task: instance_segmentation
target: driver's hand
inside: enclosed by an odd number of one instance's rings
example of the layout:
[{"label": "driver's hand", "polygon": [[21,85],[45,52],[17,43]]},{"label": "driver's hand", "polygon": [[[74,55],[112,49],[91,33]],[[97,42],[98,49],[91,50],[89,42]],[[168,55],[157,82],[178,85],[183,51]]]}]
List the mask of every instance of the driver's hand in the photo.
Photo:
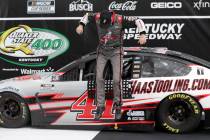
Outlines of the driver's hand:
[{"label": "driver's hand", "polygon": [[142,35],[141,34],[138,42],[140,45],[144,45],[146,42],[147,41],[146,36],[147,35],[143,34]]},{"label": "driver's hand", "polygon": [[79,25],[76,29],[77,34],[81,35],[82,33],[83,35],[83,26],[81,25]]}]

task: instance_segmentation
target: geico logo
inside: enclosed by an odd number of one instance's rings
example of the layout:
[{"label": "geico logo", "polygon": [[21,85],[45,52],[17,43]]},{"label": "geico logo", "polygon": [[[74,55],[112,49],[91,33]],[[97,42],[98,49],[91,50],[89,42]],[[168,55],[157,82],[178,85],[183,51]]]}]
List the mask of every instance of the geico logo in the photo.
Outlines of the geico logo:
[{"label": "geico logo", "polygon": [[151,7],[152,9],[156,9],[161,8],[159,9],[164,8],[182,8],[182,3],[180,2],[153,2],[151,3]]},{"label": "geico logo", "polygon": [[69,11],[93,11],[93,8],[92,4],[70,4],[69,7]]}]

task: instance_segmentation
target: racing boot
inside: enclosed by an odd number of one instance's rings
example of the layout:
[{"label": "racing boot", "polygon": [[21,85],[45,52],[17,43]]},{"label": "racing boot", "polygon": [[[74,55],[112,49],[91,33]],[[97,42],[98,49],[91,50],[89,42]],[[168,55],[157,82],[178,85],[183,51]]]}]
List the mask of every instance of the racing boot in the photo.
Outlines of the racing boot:
[{"label": "racing boot", "polygon": [[121,103],[116,103],[114,104],[115,114],[115,120],[120,120],[121,118],[121,114],[122,116],[121,111]]},{"label": "racing boot", "polygon": [[103,111],[104,113],[105,107],[101,106],[97,107],[97,108],[95,116],[95,120],[99,120],[101,118]]}]

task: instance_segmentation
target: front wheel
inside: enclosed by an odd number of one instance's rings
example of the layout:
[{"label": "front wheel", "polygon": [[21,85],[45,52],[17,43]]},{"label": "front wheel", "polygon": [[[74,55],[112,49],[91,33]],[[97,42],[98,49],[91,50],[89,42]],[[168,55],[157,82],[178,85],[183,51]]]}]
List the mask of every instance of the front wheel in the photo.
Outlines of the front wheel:
[{"label": "front wheel", "polygon": [[17,95],[12,93],[1,93],[0,96],[0,124],[2,127],[11,128],[16,128],[25,126],[29,121],[30,116],[28,107],[25,103],[23,99]]},{"label": "front wheel", "polygon": [[179,93],[181,94],[173,94],[169,96],[165,99],[161,103],[158,109],[157,114],[157,121],[159,126],[165,130],[169,132],[176,133],[183,133],[192,131],[198,127],[200,123],[201,118],[202,110],[200,106],[196,100],[190,96],[185,94]]}]

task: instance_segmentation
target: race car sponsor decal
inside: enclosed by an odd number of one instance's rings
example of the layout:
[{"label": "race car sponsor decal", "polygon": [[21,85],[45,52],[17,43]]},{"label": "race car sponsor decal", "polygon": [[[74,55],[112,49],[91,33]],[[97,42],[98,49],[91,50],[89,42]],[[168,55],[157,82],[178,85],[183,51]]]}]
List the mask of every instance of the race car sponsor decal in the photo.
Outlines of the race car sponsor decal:
[{"label": "race car sponsor decal", "polygon": [[128,116],[127,120],[145,120],[144,115],[145,117],[145,112],[144,111],[136,110],[130,110],[125,114]]},{"label": "race car sponsor decal", "polygon": [[199,90],[206,90],[210,89],[210,80],[208,79],[178,79],[174,80],[157,80],[145,82],[141,82],[141,80],[134,80],[132,81],[131,94],[138,94],[155,93],[159,93],[176,92],[192,91]]},{"label": "race car sponsor decal", "polygon": [[[93,112],[95,112],[97,107],[96,107],[94,98],[88,98],[88,94],[87,92],[83,94],[77,101],[72,104],[71,109],[72,112],[80,112],[77,115],[76,119],[78,120],[82,120],[91,119],[91,120],[95,118],[95,113]],[[114,119],[114,116],[112,112],[112,108],[113,104],[112,100],[106,100],[105,105],[106,107],[104,112],[101,118],[102,119]]]},{"label": "race car sponsor decal", "polygon": [[[88,92],[85,92],[81,97],[72,104],[70,111],[73,112],[78,112],[76,118],[77,121],[92,120],[94,120],[97,107],[94,98],[89,98],[88,96]],[[126,121],[145,120],[145,114],[144,110],[147,109],[155,109],[158,103],[151,102],[146,105],[142,104],[138,104],[126,106],[122,106],[121,110],[122,114],[122,116],[121,120]],[[113,101],[112,99],[106,99],[105,104],[105,109],[100,120],[111,120],[115,119],[114,112],[115,111],[113,107],[114,102]]]},{"label": "race car sponsor decal", "polygon": [[47,65],[48,61],[65,52],[69,47],[69,42],[67,38],[59,33],[56,32],[51,30],[38,28],[32,28],[26,25],[20,25],[16,27],[13,27],[1,33],[0,40],[0,51],[1,55],[0,58],[10,63],[23,66],[43,66]]},{"label": "race car sponsor decal", "polygon": [[1,88],[0,91],[0,92],[3,91],[11,91],[17,93],[19,93],[20,89],[10,86],[6,86],[8,87]]},{"label": "race car sponsor decal", "polygon": [[21,75],[29,75],[41,73],[48,72],[53,72],[56,70],[54,68],[50,67],[39,69],[35,68],[31,69],[33,68],[16,68],[13,67],[9,68],[2,68],[2,71],[9,72],[20,72]]},{"label": "race car sponsor decal", "polygon": [[18,70],[21,72],[21,75],[27,75],[25,74],[30,75],[40,73],[48,72],[52,72],[55,70],[51,67],[47,67],[49,68],[37,69],[32,69],[28,68],[30,69],[22,68]]}]

